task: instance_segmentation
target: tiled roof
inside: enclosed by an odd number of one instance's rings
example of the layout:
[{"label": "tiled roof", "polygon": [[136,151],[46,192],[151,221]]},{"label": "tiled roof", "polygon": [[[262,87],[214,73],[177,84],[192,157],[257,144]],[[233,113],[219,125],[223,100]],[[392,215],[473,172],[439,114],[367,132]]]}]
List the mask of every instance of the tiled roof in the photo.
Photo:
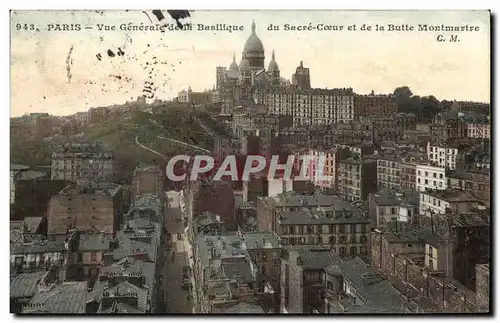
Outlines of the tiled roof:
[{"label": "tiled roof", "polygon": [[228,307],[224,312],[224,313],[233,314],[263,314],[265,313],[261,306],[244,302]]},{"label": "tiled roof", "polygon": [[322,248],[315,246],[302,245],[300,246],[291,246],[286,248],[291,252],[297,253],[298,257],[298,265],[303,269],[308,269],[317,270],[324,269],[331,265],[340,264],[341,260],[337,254],[331,250],[326,248]]},{"label": "tiled roof", "polygon": [[280,223],[284,225],[315,225],[322,224],[326,225],[328,224],[351,223],[369,223],[370,221],[358,209],[358,212],[352,212],[348,211],[344,212],[340,211],[331,212],[325,211],[312,211],[306,208],[302,208],[301,210],[289,212],[282,212],[280,215]]},{"label": "tiled roof", "polygon": [[460,202],[473,201],[477,201],[477,199],[469,193],[467,191],[459,190],[449,188],[445,190],[430,190],[420,193],[425,194],[443,200],[450,202]]},{"label": "tiled roof", "polygon": [[40,292],[34,295],[34,296],[30,301],[27,307],[24,308],[22,313],[39,313],[41,312],[59,314],[77,314],[86,312],[87,290],[87,282],[70,282],[57,285],[48,291]]},{"label": "tiled roof", "polygon": [[269,232],[247,232],[242,235],[241,245],[243,249],[249,250],[256,249],[276,249],[281,247],[280,243],[277,236]]},{"label": "tiled roof", "polygon": [[11,244],[10,249],[11,255],[18,254],[38,253],[59,252],[66,251],[67,249],[64,241],[34,241],[30,243],[19,243]]},{"label": "tiled roof", "polygon": [[349,302],[343,303],[344,311],[348,312],[377,313],[381,312],[386,313],[400,313],[404,311],[401,306],[406,300],[389,282],[377,274],[377,272],[358,258],[356,258],[342,262],[342,268],[344,279],[348,280],[354,287],[357,294],[366,302],[362,305],[347,304]]},{"label": "tiled roof", "polygon": [[38,230],[43,220],[43,217],[25,217],[23,221],[26,228],[27,232],[34,233]]},{"label": "tiled roof", "polygon": [[99,233],[100,234],[81,234],[79,242],[79,251],[106,251],[111,249],[111,244],[112,238]]},{"label": "tiled roof", "polygon": [[20,298],[31,297],[38,292],[38,284],[42,281],[49,272],[43,271],[38,272],[26,273],[22,273],[15,276],[11,277],[10,282],[10,298]]},{"label": "tiled roof", "polygon": [[125,294],[129,294],[136,295],[138,302],[137,307],[140,311],[145,312],[147,307],[148,295],[148,290],[134,285],[126,281],[124,281],[114,286],[109,288],[104,291],[104,296],[109,297],[115,297],[119,298],[119,296]]}]

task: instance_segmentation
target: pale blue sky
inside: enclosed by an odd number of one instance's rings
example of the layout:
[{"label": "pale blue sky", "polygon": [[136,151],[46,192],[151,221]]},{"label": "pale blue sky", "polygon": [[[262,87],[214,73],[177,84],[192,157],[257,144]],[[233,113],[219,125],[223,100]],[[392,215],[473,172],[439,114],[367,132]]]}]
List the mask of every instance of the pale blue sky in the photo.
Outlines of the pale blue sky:
[{"label": "pale blue sky", "polygon": [[[434,95],[439,99],[471,100],[489,102],[490,90],[490,39],[489,12],[485,11],[195,11],[191,23],[244,25],[242,32],[181,32],[177,31],[157,32],[125,32],[118,29],[121,23],[150,24],[148,17],[140,11],[109,11],[102,14],[91,11],[24,11],[11,14],[11,112],[14,116],[32,112],[47,112],[58,115],[75,113],[99,105],[119,104],[141,95],[144,82],[148,77],[153,57],[157,57],[158,64],[154,66],[152,81],[158,86],[157,97],[163,99],[173,98],[178,91],[190,86],[195,90],[211,89],[215,82],[215,68],[220,65],[229,66],[234,51],[239,62],[245,41],[249,37],[252,18],[256,22],[258,35],[264,44],[267,67],[273,48],[283,77],[290,78],[300,61],[310,68],[312,86],[321,88],[352,87],[357,93],[367,93],[373,90],[378,93],[392,92],[396,86],[408,85],[416,95]],[[407,32],[317,31],[299,32],[266,30],[269,24],[282,25],[287,23],[301,25],[310,23],[346,26],[356,24],[358,28],[364,23],[372,25],[402,24],[457,25],[469,24],[479,26],[480,32],[456,32],[461,42],[436,42],[437,32]],[[78,23],[95,26],[93,30],[83,30],[79,32],[50,32],[43,30],[51,23]],[[15,31],[17,23],[35,23],[41,32]],[[119,47],[125,51],[125,56],[109,59],[106,54],[107,48],[115,51]],[[97,31],[96,24],[116,25],[117,31]],[[71,67],[67,72],[67,57],[72,46]],[[96,53],[101,53],[102,61],[96,59]],[[155,22],[155,17],[149,12],[150,17]],[[175,22],[167,16],[168,22]],[[443,35],[454,34],[445,31]]]}]

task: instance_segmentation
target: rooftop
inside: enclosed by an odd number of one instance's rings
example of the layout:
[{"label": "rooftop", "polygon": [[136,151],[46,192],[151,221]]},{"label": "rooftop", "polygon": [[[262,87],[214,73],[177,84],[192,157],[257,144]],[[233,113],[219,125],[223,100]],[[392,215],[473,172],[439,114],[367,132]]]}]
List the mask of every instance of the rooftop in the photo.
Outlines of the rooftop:
[{"label": "rooftop", "polygon": [[87,282],[67,282],[55,286],[49,290],[36,293],[27,306],[23,310],[22,314],[34,313],[67,314],[82,314],[86,312],[87,292]]},{"label": "rooftop", "polygon": [[453,220],[452,226],[456,227],[489,227],[490,223],[491,213],[481,212],[472,213],[453,215],[451,217]]},{"label": "rooftop", "polygon": [[303,225],[326,224],[353,223],[368,223],[371,221],[365,217],[361,210],[358,209],[352,210],[353,206],[349,209],[341,209],[327,210],[323,209],[316,211],[312,211],[306,208],[302,208],[300,211],[282,212],[279,218],[280,224],[287,225]]},{"label": "rooftop", "polygon": [[17,242],[10,245],[10,255],[23,254],[49,253],[52,252],[62,252],[67,250],[67,248],[64,241],[35,240],[28,243]]},{"label": "rooftop", "polygon": [[489,169],[488,172],[470,172],[459,170],[455,170],[457,171],[451,171],[446,174],[446,178],[451,178],[464,180],[481,181],[487,181],[489,182],[491,178],[490,176]]},{"label": "rooftop", "polygon": [[342,262],[342,270],[344,279],[350,283],[353,288],[354,286],[356,296],[361,298],[365,303],[362,305],[356,305],[352,302],[342,302],[343,312],[356,313],[400,313],[404,312],[401,306],[406,300],[392,285],[392,284],[383,278],[373,269],[359,258],[352,259]]},{"label": "rooftop", "polygon": [[145,213],[142,211],[152,211],[147,213],[151,220],[158,222],[162,222],[162,201],[155,195],[141,195],[136,197],[134,201],[126,215],[130,218],[139,217],[144,217]]},{"label": "rooftop", "polygon": [[110,153],[111,151],[101,144],[96,142],[97,143],[71,143],[60,146],[57,148],[56,153]]},{"label": "rooftop", "polygon": [[417,230],[403,230],[399,231],[389,230],[383,232],[383,238],[390,243],[414,243],[418,244],[419,243],[424,244],[427,240],[427,238],[431,231]]},{"label": "rooftop", "polygon": [[24,172],[22,178],[24,180],[29,180],[43,178],[47,176],[47,173],[33,170],[27,170],[29,171]]},{"label": "rooftop", "polygon": [[244,302],[228,307],[224,312],[224,313],[231,314],[263,314],[265,313],[261,306]]},{"label": "rooftop", "polygon": [[36,271],[38,272],[26,273],[22,273],[14,276],[10,278],[10,298],[22,298],[31,297],[38,292],[38,284],[47,276],[48,272],[46,271]]},{"label": "rooftop", "polygon": [[445,190],[426,190],[425,192],[421,192],[421,194],[425,194],[448,202],[459,202],[478,201],[475,197],[466,191],[448,188]]},{"label": "rooftop", "polygon": [[381,189],[375,193],[370,193],[370,198],[373,199],[377,206],[390,206],[403,204],[407,204],[417,206],[419,205],[419,194],[409,190],[404,190],[400,189],[396,190]]},{"label": "rooftop", "polygon": [[79,241],[79,251],[106,251],[111,250],[111,244],[112,238],[101,233],[81,233]]},{"label": "rooftop", "polygon": [[341,260],[339,256],[329,248],[324,248],[316,246],[306,245],[300,245],[295,246],[290,246],[286,247],[286,251],[290,254],[297,254],[297,265],[304,270],[318,270],[325,269],[331,265],[341,265]]},{"label": "rooftop", "polygon": [[113,183],[109,183],[97,182],[90,181],[90,182],[81,183],[77,184],[70,184],[58,193],[61,195],[78,195],[82,194],[97,195],[114,196],[122,187],[122,185]]},{"label": "rooftop", "polygon": [[23,170],[28,170],[29,168],[28,166],[19,164],[10,164],[10,170],[16,171]]},{"label": "rooftop", "polygon": [[270,207],[279,207],[283,206],[288,207],[298,207],[302,206],[306,207],[311,206],[311,207],[324,206],[334,206],[335,208],[342,209],[352,210],[354,207],[347,202],[343,200],[339,197],[334,195],[328,195],[320,193],[316,193],[312,195],[302,195],[297,193],[293,191],[288,191],[290,192],[285,192],[274,197],[259,197],[264,203]]}]

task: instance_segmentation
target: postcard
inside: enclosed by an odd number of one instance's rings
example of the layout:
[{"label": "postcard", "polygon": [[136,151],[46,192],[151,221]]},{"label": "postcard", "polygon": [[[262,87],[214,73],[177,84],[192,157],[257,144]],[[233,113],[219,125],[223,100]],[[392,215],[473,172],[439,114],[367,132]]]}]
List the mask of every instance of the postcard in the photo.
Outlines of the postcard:
[{"label": "postcard", "polygon": [[11,82],[10,157],[10,308],[12,314],[166,314],[305,314],[342,315],[490,313],[491,13],[486,10],[450,11],[286,11],[154,10],[11,10],[10,75]]}]

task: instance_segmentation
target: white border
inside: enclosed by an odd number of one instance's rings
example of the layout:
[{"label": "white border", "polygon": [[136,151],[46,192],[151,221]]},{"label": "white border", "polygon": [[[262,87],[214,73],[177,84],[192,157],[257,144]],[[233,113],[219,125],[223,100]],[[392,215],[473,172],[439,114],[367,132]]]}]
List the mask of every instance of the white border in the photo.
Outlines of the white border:
[{"label": "white border", "polygon": [[[139,1],[123,1],[106,4],[106,9],[138,9],[163,7],[167,6],[172,9],[287,9],[413,9],[490,9],[498,14],[498,1],[441,1],[430,0],[410,1],[385,1],[353,0],[340,3],[322,0],[294,1],[290,0],[280,3],[267,0],[254,0],[245,2],[229,1],[210,2],[187,0],[167,3],[168,2]],[[9,133],[10,103],[10,74],[9,63],[10,51],[9,47],[10,19],[8,9],[32,9],[41,7],[45,9],[100,9],[103,5],[102,1],[88,0],[79,3],[49,0],[42,2],[17,0],[19,1],[2,2],[2,15],[5,19],[5,27],[0,30],[2,42],[6,48],[2,51],[3,69],[2,85],[0,89],[3,93],[4,103],[3,113],[6,115],[0,119],[4,125],[0,130],[5,138],[9,138]],[[2,245],[3,262],[1,278],[4,282],[1,305],[3,306],[1,313],[9,321],[15,318],[9,314],[9,302],[8,257],[9,251],[8,246],[9,226],[6,219],[3,226],[5,241]],[[7,158],[3,158],[1,174],[4,178],[2,188],[4,198],[7,205],[9,187],[8,186]],[[9,155],[9,142],[5,140],[1,143],[5,156]],[[273,317],[271,318],[258,318],[258,320],[283,320],[283,317]],[[395,317],[393,318],[415,321],[419,319],[414,317]],[[170,317],[166,320],[186,320],[186,318]],[[123,319],[106,317],[105,320],[116,321]],[[133,316],[132,320],[143,321],[147,320]],[[24,322],[35,322],[35,318],[28,318]],[[432,318],[427,316],[425,320],[437,320],[441,317]],[[500,193],[496,191],[495,200],[499,200]],[[353,320],[362,321],[369,319],[360,317]],[[500,112],[495,115],[495,124],[500,116]],[[338,317],[326,318],[332,320],[339,320],[343,318]],[[215,321],[220,318],[201,318]],[[500,221],[496,218],[495,223],[495,228]],[[465,317],[463,318],[476,320],[479,318]],[[303,321],[309,318],[296,318]],[[491,101],[492,107],[496,107],[495,103]],[[494,276],[498,279],[497,270]],[[495,259],[499,258],[496,251]],[[498,83],[494,90],[498,90]],[[72,319],[68,316],[63,319]],[[494,140],[497,145],[498,140]]]}]

